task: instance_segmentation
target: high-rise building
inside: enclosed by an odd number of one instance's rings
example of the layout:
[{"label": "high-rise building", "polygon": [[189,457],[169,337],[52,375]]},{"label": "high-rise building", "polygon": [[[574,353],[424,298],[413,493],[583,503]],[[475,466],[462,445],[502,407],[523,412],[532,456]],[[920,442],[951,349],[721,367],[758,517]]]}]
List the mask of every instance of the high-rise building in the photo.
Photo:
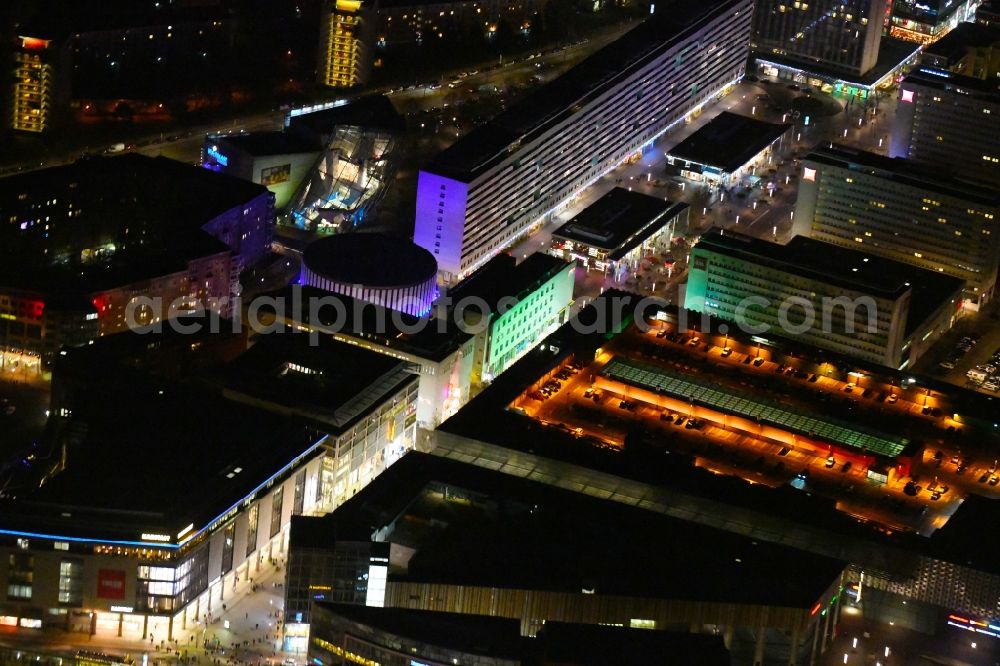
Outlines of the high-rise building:
[{"label": "high-rise building", "polygon": [[828,148],[819,148],[803,159],[803,176],[800,184],[793,232],[960,278],[966,282],[964,306],[975,309],[992,298],[1000,257],[1000,233],[996,232],[994,218],[1000,218],[1000,198],[995,190],[951,178],[938,171],[920,167],[907,160],[895,159],[836,145]]},{"label": "high-rise building", "polygon": [[891,136],[891,157],[902,157],[946,169],[962,177],[995,185],[1000,184],[1000,90],[995,83],[932,68],[922,67],[908,75],[900,85],[900,96]]},{"label": "high-rise building", "polygon": [[55,60],[59,51],[52,40],[34,37],[18,36],[13,56],[13,81],[11,126],[15,131],[37,133],[43,132],[49,125],[56,85]]},{"label": "high-rise building", "polygon": [[818,66],[853,74],[861,74],[871,69],[877,62],[886,4],[886,0],[760,0],[756,5],[750,46],[761,55],[770,54],[787,57],[808,66]]},{"label": "high-rise building", "polygon": [[961,301],[963,280],[798,235],[785,246],[733,233],[706,233],[692,249],[684,306],[691,311],[709,313],[736,325],[742,331],[794,339],[838,354],[901,369],[912,365],[935,340],[950,329]]},{"label": "high-rise building", "polygon": [[666,130],[725,91],[744,71],[752,5],[748,0],[721,0],[711,3],[684,3],[655,15],[534,94],[473,131],[436,157],[419,175],[414,241],[435,253],[444,280],[453,281],[473,271],[542,222],[551,211],[594,180],[657,139]]},{"label": "high-rise building", "polygon": [[337,88],[348,88],[361,85],[367,81],[372,63],[369,52],[374,46],[375,20],[374,3],[369,0],[333,0],[321,17],[320,44],[319,83],[325,86]]}]

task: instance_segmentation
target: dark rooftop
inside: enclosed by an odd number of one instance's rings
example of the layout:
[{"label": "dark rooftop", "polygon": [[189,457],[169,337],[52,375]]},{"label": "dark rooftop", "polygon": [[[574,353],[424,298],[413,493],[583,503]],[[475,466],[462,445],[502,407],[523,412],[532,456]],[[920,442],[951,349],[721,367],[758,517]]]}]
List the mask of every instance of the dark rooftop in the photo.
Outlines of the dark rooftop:
[{"label": "dark rooftop", "polygon": [[925,46],[923,54],[923,61],[941,59],[950,67],[963,58],[970,49],[989,47],[1000,42],[1000,26],[969,22],[961,22],[942,38]]},{"label": "dark rooftop", "polygon": [[928,67],[921,67],[912,71],[906,76],[901,85],[912,84],[941,90],[958,92],[966,95],[973,94],[979,98],[997,101],[1000,97],[1000,88],[995,81],[985,80]]},{"label": "dark rooftop", "polygon": [[701,249],[737,258],[848,290],[880,298],[895,299],[912,289],[907,320],[907,334],[920,325],[947,300],[959,292],[964,284],[963,280],[878,256],[798,235],[784,245],[731,232],[716,230],[704,234],[693,249]]},{"label": "dark rooftop", "polygon": [[[520,636],[520,624],[518,620],[499,617],[395,608],[368,607],[360,605],[317,602],[316,606],[324,611],[338,615],[353,622],[404,638],[451,650],[482,656],[512,659],[517,659],[529,645],[530,639]],[[377,635],[370,638],[378,643]]]},{"label": "dark rooftop", "polygon": [[536,639],[540,651],[544,652],[547,663],[570,664],[577,666],[649,666],[653,664],[665,664],[677,666],[730,666],[733,662],[721,635],[696,634],[658,630],[654,631],[608,626],[546,622]]},{"label": "dark rooftop", "polygon": [[553,236],[563,238],[609,251],[611,260],[620,259],[652,235],[689,206],[684,203],[674,203],[617,186],[553,232]]},{"label": "dark rooftop", "polygon": [[416,380],[410,364],[395,358],[334,340],[328,336],[317,336],[285,330],[281,333],[259,336],[255,344],[231,364],[227,378],[225,395],[231,399],[248,402],[268,410],[295,415],[317,422],[326,432],[337,434],[344,432],[388,396]]},{"label": "dark rooftop", "polygon": [[471,334],[464,332],[448,317],[433,319],[425,325],[418,325],[423,318],[308,286],[292,285],[267,295],[280,303],[289,304],[299,303],[308,304],[311,299],[327,299],[323,302],[339,301],[341,308],[321,307],[314,313],[310,307],[303,307],[294,312],[286,307],[285,314],[289,323],[293,321],[309,326],[325,328],[332,327],[346,335],[365,338],[407,354],[434,361],[441,361],[458,349],[471,338]]},{"label": "dark rooftop", "polygon": [[[634,507],[436,456],[410,452],[329,516],[322,518],[332,531],[344,519],[349,524],[380,526],[394,523],[385,540],[416,549],[405,574],[389,574],[400,579],[449,584],[523,588],[578,593],[585,588],[604,594],[683,600],[763,604],[809,609],[844,569],[844,562],[693,523]],[[442,491],[449,496],[468,498],[468,503],[441,502]],[[406,503],[401,515],[389,510]]]},{"label": "dark rooftop", "polygon": [[356,126],[385,130],[393,133],[402,132],[405,128],[405,120],[397,111],[388,97],[380,94],[374,94],[348,101],[342,105],[327,109],[291,116],[288,121],[288,127],[291,131],[313,140],[320,140],[329,135],[339,126]]},{"label": "dark rooftop", "polygon": [[663,8],[617,40],[593,54],[567,72],[501,113],[489,122],[474,129],[435,157],[426,170],[468,182],[507,156],[511,145],[532,140],[573,113],[574,107],[590,102],[616,81],[624,78],[654,59],[685,37],[685,31],[728,10],[733,2],[729,0],[709,0],[705,2],[674,2]]},{"label": "dark rooftop", "polygon": [[[0,278],[9,286],[31,289],[89,292],[183,270],[190,259],[228,251],[228,247],[201,230],[204,225],[225,212],[243,206],[259,197],[272,196],[264,186],[162,157],[153,158],[133,153],[117,157],[80,159],[76,163],[0,178],[0,214],[25,214],[20,200],[25,194],[32,204],[53,200],[76,209],[72,224],[57,224],[45,233],[44,243],[38,232],[25,233],[14,225],[0,225]],[[98,238],[114,242],[117,248],[110,260],[78,265],[81,250],[95,247]],[[52,265],[60,253],[70,260],[64,265]]]},{"label": "dark rooftop", "polygon": [[964,181],[943,171],[941,165],[929,166],[902,158],[894,158],[837,144],[833,144],[826,146],[820,145],[803,159],[823,164],[872,173],[888,180],[930,192],[966,199],[986,205],[996,206],[1000,204],[1000,194],[995,189],[971,182]]},{"label": "dark rooftop", "polygon": [[421,284],[434,277],[437,271],[437,262],[430,252],[407,239],[382,233],[351,232],[324,237],[309,244],[303,254],[303,266],[314,273],[332,281],[350,285],[359,284],[369,287],[395,287]]},{"label": "dark rooftop", "polygon": [[730,112],[724,111],[667,152],[670,157],[716,168],[726,173],[732,173],[747,164],[758,154],[791,129],[792,125],[770,123]]},{"label": "dark rooftop", "polygon": [[464,298],[482,298],[494,313],[504,297],[512,297],[519,300],[573,264],[553,256],[541,253],[534,253],[518,264],[514,256],[507,254],[499,254],[455,286],[450,293],[453,304]]},{"label": "dark rooftop", "polygon": [[231,507],[317,442],[322,435],[299,420],[225,400],[217,392],[196,383],[166,380],[126,368],[99,368],[102,381],[89,383],[71,402],[72,418],[67,431],[76,434],[69,438],[66,469],[53,476],[40,488],[19,493],[17,499],[0,504],[0,523],[6,529],[27,529],[35,532],[81,537],[140,541],[142,532],[174,535],[193,522],[199,529]]},{"label": "dark rooftop", "polygon": [[208,141],[230,146],[238,151],[254,156],[266,156],[287,154],[320,152],[320,146],[315,142],[292,133],[277,131],[271,132],[259,132],[243,134],[212,136],[207,137]]}]

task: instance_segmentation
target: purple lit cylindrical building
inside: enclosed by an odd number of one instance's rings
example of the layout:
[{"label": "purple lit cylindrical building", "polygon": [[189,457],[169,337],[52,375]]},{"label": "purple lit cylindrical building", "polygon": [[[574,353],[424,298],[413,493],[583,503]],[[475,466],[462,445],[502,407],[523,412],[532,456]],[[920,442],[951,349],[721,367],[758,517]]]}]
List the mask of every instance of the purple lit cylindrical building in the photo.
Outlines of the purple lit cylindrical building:
[{"label": "purple lit cylindrical building", "polygon": [[345,233],[322,238],[308,245],[304,252],[301,275],[302,284],[351,297],[417,316],[428,314],[438,294],[437,283],[437,263],[432,254],[408,240],[379,233]]}]

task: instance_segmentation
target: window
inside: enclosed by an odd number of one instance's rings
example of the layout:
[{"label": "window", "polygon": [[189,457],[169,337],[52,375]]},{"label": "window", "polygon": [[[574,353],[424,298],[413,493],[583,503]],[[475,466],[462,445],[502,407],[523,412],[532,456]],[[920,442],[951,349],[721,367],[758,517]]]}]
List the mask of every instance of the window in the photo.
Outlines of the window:
[{"label": "window", "polygon": [[293,515],[300,515],[303,510],[304,502],[305,470],[301,470],[294,478],[294,487],[293,506],[292,511]]},{"label": "window", "polygon": [[269,538],[273,538],[281,529],[282,504],[283,500],[283,487],[279,487],[275,492],[272,499],[272,511]]},{"label": "window", "polygon": [[259,515],[259,503],[254,503],[250,508],[248,512],[248,526],[247,537],[246,556],[248,557],[253,553],[256,548],[258,531]]},{"label": "window", "polygon": [[7,594],[9,599],[18,600],[30,600],[32,596],[33,568],[33,556],[28,553],[10,553],[9,557],[8,588]]},{"label": "window", "polygon": [[60,604],[75,606],[82,606],[82,584],[83,564],[81,559],[65,559],[60,562],[59,573],[59,579],[58,600]]},{"label": "window", "polygon": [[222,556],[221,573],[225,574],[232,570],[233,566],[234,554],[235,522],[231,521],[224,530],[223,537],[223,547]]}]

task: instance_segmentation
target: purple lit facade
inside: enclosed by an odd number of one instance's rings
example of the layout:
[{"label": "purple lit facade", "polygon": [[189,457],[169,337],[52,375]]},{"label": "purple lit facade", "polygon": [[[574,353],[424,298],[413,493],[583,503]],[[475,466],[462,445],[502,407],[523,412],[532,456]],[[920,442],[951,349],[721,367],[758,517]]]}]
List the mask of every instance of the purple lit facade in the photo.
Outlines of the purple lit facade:
[{"label": "purple lit facade", "polygon": [[303,262],[299,283],[314,287],[416,316],[428,315],[438,295],[436,275],[415,284],[394,286],[374,286],[362,284],[352,284],[333,280],[312,270]]},{"label": "purple lit facade", "polygon": [[269,192],[265,192],[256,197],[215,217],[203,226],[202,230],[228,246],[232,252],[234,259],[240,268],[255,264],[265,258],[269,252],[273,236],[275,216],[274,207],[274,195]]},{"label": "purple lit facade", "polygon": [[414,233],[414,243],[432,253],[442,274],[442,281],[449,284],[462,274],[462,253],[468,190],[468,184],[437,174],[421,170],[418,178],[416,223]]}]

